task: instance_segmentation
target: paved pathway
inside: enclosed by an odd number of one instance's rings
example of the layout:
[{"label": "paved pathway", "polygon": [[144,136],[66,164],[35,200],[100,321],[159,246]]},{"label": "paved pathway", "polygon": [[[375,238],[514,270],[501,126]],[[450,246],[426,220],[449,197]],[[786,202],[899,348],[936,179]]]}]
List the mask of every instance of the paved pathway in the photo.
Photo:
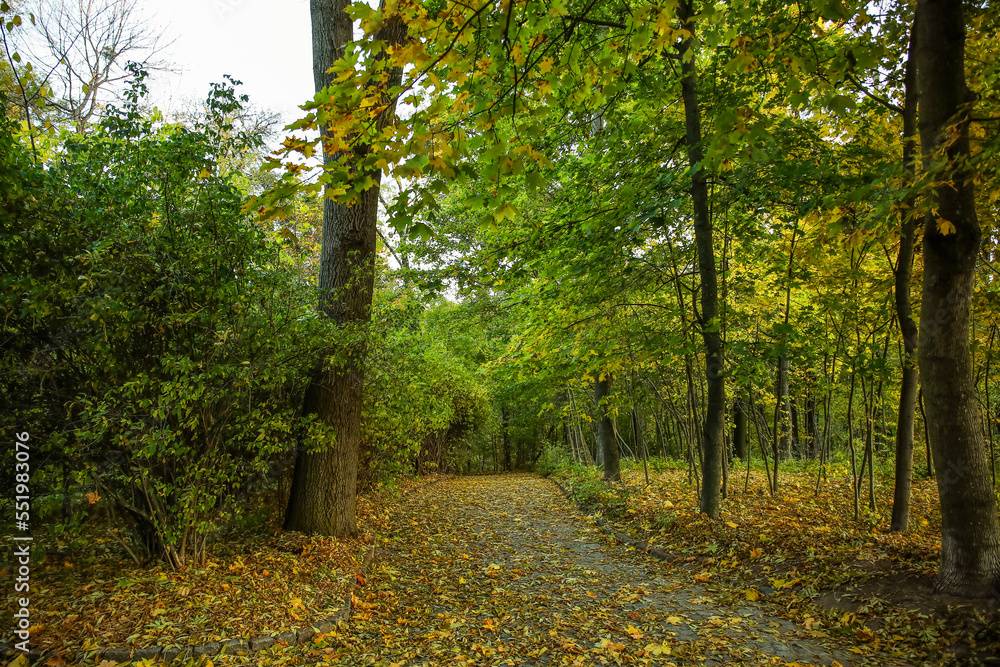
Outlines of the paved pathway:
[{"label": "paved pathway", "polygon": [[528,475],[453,478],[421,489],[407,497],[387,542],[379,550],[367,584],[361,589],[339,665],[534,665],[603,664],[749,665],[852,664],[853,653],[829,649],[789,621],[768,616],[755,606],[719,606],[702,589],[672,582],[670,566],[611,542],[563,496],[552,482]]}]

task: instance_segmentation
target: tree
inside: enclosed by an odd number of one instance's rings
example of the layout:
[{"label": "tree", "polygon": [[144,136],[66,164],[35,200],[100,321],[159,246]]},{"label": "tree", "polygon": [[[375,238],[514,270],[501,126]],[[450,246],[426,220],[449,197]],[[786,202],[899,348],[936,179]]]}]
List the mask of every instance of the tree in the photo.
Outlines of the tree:
[{"label": "tree", "polygon": [[1000,528],[995,495],[991,485],[981,413],[976,396],[969,342],[970,312],[974,272],[982,236],[974,195],[973,176],[970,166],[969,109],[973,100],[965,80],[965,27],[962,0],[928,0],[917,5],[915,16],[920,138],[924,164],[933,184],[928,193],[931,202],[924,217],[923,245],[924,271],[920,317],[918,356],[926,404],[928,434],[936,468],[942,519],[941,563],[935,585],[940,591],[971,597],[987,595],[1000,585]]},{"label": "tree", "polygon": [[[348,350],[331,350],[318,362],[304,399],[303,414],[314,414],[332,429],[332,442],[298,449],[291,491],[284,524],[286,530],[342,536],[356,533],[356,495],[365,369],[364,327],[371,319],[381,169],[367,169],[372,185],[354,202],[335,202],[331,197],[324,201],[323,228],[319,278],[319,311],[338,325],[351,339]],[[311,0],[315,87],[320,96],[332,79],[328,71],[345,55],[352,33],[352,19],[345,11],[349,4],[343,0]],[[366,87],[378,110],[373,113],[376,128],[387,126],[395,114],[396,97],[386,98],[386,91],[400,82],[403,68],[388,65],[385,58],[377,58],[371,69],[381,66],[384,80]],[[359,165],[371,149],[364,143],[356,144],[346,156],[337,150],[338,136],[328,123],[321,127],[325,166],[330,168],[348,161]],[[406,34],[406,26],[397,15],[389,18],[375,37],[391,44],[401,44]]]},{"label": "tree", "polygon": [[719,517],[722,474],[723,443],[725,423],[725,381],[723,373],[723,356],[718,317],[719,313],[717,278],[712,223],[709,211],[709,197],[700,124],[700,118],[694,12],[691,0],[684,0],[678,7],[678,17],[683,28],[691,34],[680,42],[682,81],[682,96],[685,112],[686,136],[691,177],[691,196],[693,201],[695,238],[698,251],[698,263],[701,282],[701,326],[706,358],[707,402],[703,428],[704,460],[701,511],[714,519]]},{"label": "tree", "polygon": [[34,14],[33,26],[42,50],[35,52],[30,41],[24,50],[46,74],[42,84],[49,87],[35,90],[34,95],[45,97],[45,106],[72,124],[77,132],[84,133],[87,127],[100,113],[102,107],[113,94],[111,89],[130,75],[125,65],[129,61],[137,63],[147,72],[166,70],[168,66],[158,58],[164,47],[162,30],[139,15],[138,0],[37,0],[31,7]]},{"label": "tree", "polygon": [[[913,317],[910,295],[915,237],[918,231],[919,216],[914,211],[913,195],[904,199],[901,214],[900,245],[894,270],[894,291],[897,316],[903,340],[905,357],[902,361],[899,405],[897,415],[895,475],[891,530],[895,532],[905,532],[908,526],[913,460],[913,433],[919,377],[919,372],[916,365],[917,357],[918,329]],[[904,76],[903,137],[904,144],[903,161],[905,172],[912,178],[915,170],[917,96],[915,62],[915,29],[911,29]]]},{"label": "tree", "polygon": [[608,481],[620,481],[619,449],[612,420],[612,408],[610,404],[612,379],[608,374],[594,382],[594,398],[598,413],[597,435],[602,454],[604,469],[604,479]]}]

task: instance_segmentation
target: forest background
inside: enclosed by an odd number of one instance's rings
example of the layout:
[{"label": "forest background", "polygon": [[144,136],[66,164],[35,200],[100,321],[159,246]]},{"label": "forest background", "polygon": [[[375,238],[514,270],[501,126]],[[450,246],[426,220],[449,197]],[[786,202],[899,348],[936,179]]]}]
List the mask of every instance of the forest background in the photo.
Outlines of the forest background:
[{"label": "forest background", "polygon": [[[996,300],[997,122],[996,10],[987,3],[631,3],[587,2],[388,3],[379,8],[322,3],[333,18],[313,18],[314,33],[330,36],[324,58],[315,57],[317,92],[276,153],[265,154],[268,120],[248,110],[231,81],[214,86],[202,108],[168,119],[145,103],[147,67],[98,47],[96,61],[48,69],[20,58],[16,38],[35,14],[4,2],[3,251],[3,434],[30,433],[32,507],[59,549],[79,548],[110,522],[114,547],[142,566],[158,561],[177,571],[201,564],[250,509],[303,533],[356,535],[356,490],[375,490],[406,474],[598,466],[614,490],[622,456],[654,469],[682,460],[692,499],[709,519],[723,518],[737,467],[757,465],[767,493],[777,498],[790,471],[809,470],[818,489],[842,475],[840,504],[855,520],[906,533],[913,475],[935,477],[940,510],[930,530],[942,532],[939,589],[964,596],[989,594],[1000,584],[1000,527],[996,506]],[[326,165],[319,176],[303,162],[321,155]],[[879,500],[888,485],[895,491],[890,508]],[[8,475],[8,500],[22,481]],[[121,80],[116,99],[101,96]]]}]

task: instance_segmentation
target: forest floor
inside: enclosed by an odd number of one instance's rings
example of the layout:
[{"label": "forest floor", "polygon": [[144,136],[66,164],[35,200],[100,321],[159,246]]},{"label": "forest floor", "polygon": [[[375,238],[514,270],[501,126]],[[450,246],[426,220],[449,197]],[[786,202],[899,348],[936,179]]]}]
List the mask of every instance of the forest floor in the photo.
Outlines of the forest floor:
[{"label": "forest floor", "polygon": [[[930,594],[928,573],[934,562],[932,503],[923,508],[922,486],[915,491],[915,530],[910,538],[882,539],[875,521],[846,521],[833,498],[815,498],[808,508],[803,476],[782,478],[789,491],[774,498],[765,493],[732,494],[721,522],[700,519],[681,470],[660,471],[647,486],[640,470],[626,470],[625,483],[612,490],[572,471],[557,474],[561,484],[592,504],[584,513],[551,481],[527,474],[450,478],[417,488],[394,504],[363,516],[376,559],[365,577],[357,577],[350,620],[297,646],[277,646],[249,655],[220,655],[191,660],[200,665],[562,665],[638,664],[687,665],[905,665],[993,664],[987,650],[998,627],[988,605],[956,608]],[[643,539],[669,557],[657,560],[608,536],[608,529]],[[262,574],[230,572],[232,586],[244,586]],[[275,594],[267,614],[288,608],[288,600]],[[308,623],[317,610],[304,605],[298,611]],[[817,512],[812,526],[802,512]],[[893,589],[906,593],[890,600]]]}]

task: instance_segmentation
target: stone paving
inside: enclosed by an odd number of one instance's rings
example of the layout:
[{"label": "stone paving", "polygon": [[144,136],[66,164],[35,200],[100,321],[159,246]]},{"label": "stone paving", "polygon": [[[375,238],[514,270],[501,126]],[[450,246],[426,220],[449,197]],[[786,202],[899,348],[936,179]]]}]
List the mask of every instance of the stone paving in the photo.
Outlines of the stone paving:
[{"label": "stone paving", "polygon": [[447,664],[520,665],[607,664],[744,665],[852,665],[857,657],[844,646],[832,648],[792,622],[768,615],[752,603],[735,606],[720,605],[700,586],[683,585],[671,577],[672,566],[608,540],[600,528],[580,513],[551,481],[528,475],[453,478],[410,495],[395,520],[393,532],[379,549],[362,604],[356,609],[351,631],[354,646],[341,659],[348,664],[427,665]]}]

